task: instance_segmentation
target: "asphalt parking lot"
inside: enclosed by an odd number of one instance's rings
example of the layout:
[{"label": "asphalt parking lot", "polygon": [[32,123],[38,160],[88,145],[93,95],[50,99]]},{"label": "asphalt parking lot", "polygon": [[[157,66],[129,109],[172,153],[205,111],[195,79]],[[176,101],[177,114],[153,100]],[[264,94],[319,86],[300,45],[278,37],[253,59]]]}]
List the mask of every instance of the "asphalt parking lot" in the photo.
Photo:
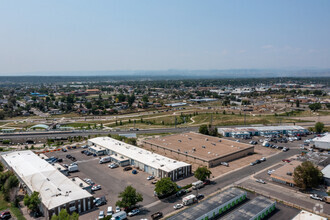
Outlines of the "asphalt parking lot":
[{"label": "asphalt parking lot", "polygon": [[[102,189],[94,192],[93,195],[96,198],[101,196],[105,196],[107,200],[107,204],[99,207],[95,210],[91,212],[80,215],[80,219],[93,219],[97,218],[99,211],[103,210],[105,213],[108,206],[112,206],[115,211],[115,204],[118,199],[119,193],[123,191],[126,186],[132,185],[137,191],[143,195],[143,202],[139,203],[141,205],[146,205],[154,202],[158,200],[157,198],[153,196],[154,188],[150,181],[147,180],[148,174],[138,170],[138,174],[132,174],[132,170],[130,171],[123,171],[122,167],[111,169],[107,166],[111,163],[99,164],[99,157],[88,156],[80,152],[84,149],[75,149],[71,150],[68,150],[68,152],[64,152],[60,151],[48,153],[45,155],[58,157],[63,159],[63,164],[69,164],[73,162],[65,157],[69,154],[76,157],[78,166],[79,168],[79,172],[71,173],[69,177],[80,177],[81,179],[88,178],[92,180],[96,184],[101,185]],[[147,214],[142,211],[140,215]]]}]

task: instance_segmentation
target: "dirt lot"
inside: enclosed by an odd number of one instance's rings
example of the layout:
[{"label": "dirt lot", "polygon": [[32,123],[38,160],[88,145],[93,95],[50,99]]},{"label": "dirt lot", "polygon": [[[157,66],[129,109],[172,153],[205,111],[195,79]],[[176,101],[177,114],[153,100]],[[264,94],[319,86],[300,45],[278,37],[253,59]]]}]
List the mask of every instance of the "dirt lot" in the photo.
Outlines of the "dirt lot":
[{"label": "dirt lot", "polygon": [[125,171],[120,167],[113,169],[108,168],[109,163],[103,164],[99,164],[99,157],[87,156],[85,154],[81,154],[81,149],[74,150],[70,150],[66,153],[61,151],[49,153],[47,153],[47,156],[55,156],[63,159],[63,164],[69,164],[73,162],[67,159],[64,155],[70,154],[77,158],[78,168],[79,166],[79,172],[71,173],[70,177],[80,177],[81,179],[88,178],[92,180],[97,184],[103,186],[101,190],[97,191],[93,194],[95,198],[101,196],[105,196],[108,202],[107,204],[102,206],[91,212],[81,215],[80,219],[96,219],[100,210],[106,211],[107,207],[112,206],[115,210],[115,204],[118,199],[118,194],[123,191],[126,186],[131,185],[139,192],[143,194],[143,202],[141,202],[141,205],[147,205],[158,200],[153,196],[154,186],[151,182],[147,180],[148,174],[140,171],[135,175],[130,171]]}]

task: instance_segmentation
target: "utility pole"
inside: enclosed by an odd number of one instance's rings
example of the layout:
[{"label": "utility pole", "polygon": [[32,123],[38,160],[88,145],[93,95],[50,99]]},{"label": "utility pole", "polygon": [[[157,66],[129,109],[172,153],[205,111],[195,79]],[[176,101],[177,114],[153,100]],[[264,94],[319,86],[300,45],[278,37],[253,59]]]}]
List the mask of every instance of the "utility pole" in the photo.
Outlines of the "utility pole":
[{"label": "utility pole", "polygon": [[175,129],[177,125],[177,119],[175,115]]}]

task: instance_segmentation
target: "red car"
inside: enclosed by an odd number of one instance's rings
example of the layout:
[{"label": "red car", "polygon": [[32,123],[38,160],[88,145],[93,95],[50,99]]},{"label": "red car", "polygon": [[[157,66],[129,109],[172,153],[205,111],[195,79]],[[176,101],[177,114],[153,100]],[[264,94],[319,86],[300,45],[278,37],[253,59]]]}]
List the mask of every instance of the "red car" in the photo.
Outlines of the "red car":
[{"label": "red car", "polygon": [[6,212],[2,212],[0,215],[0,219],[10,219],[11,217],[11,215],[9,211],[4,211]]},{"label": "red car", "polygon": [[292,161],[285,159],[281,160],[284,162],[290,163]]}]

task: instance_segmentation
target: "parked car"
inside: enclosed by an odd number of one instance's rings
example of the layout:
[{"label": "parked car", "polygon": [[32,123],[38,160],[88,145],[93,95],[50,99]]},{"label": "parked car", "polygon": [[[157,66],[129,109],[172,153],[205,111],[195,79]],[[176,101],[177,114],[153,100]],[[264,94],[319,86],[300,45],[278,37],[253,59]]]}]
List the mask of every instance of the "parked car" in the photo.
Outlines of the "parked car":
[{"label": "parked car", "polygon": [[64,152],[67,152],[67,149],[65,148],[60,149]]},{"label": "parked car", "polygon": [[105,197],[103,196],[99,198],[96,198],[94,201],[94,203],[96,207],[101,206],[107,204],[107,201]]},{"label": "parked car", "polygon": [[267,183],[261,179],[257,179],[256,182],[264,184]]},{"label": "parked car", "polygon": [[290,163],[291,161],[287,159],[283,159],[282,162],[285,162]]},{"label": "parked car", "polygon": [[0,214],[0,219],[10,219],[11,217],[11,213],[9,211],[5,211]]},{"label": "parked car", "polygon": [[221,162],[221,165],[229,167],[228,166],[230,165],[226,162]]},{"label": "parked car", "polygon": [[256,162],[252,162],[251,161],[250,166],[252,166],[256,165]]},{"label": "parked car", "polygon": [[268,170],[267,174],[268,172],[268,175],[270,175],[276,170]]},{"label": "parked car", "polygon": [[211,183],[211,181],[209,179],[205,179],[207,180],[204,180],[203,184],[206,185],[210,185]]},{"label": "parked car", "polygon": [[73,157],[69,154],[65,156],[67,157],[66,158],[70,159],[71,158]]},{"label": "parked car", "polygon": [[135,170],[132,170],[132,174],[137,174],[138,173],[137,170],[133,169]]},{"label": "parked car", "polygon": [[58,162],[63,162],[63,159],[62,158],[58,158],[57,161]]},{"label": "parked car", "polygon": [[112,169],[119,167],[119,165],[115,163],[111,164],[108,166],[108,167]]},{"label": "parked car", "polygon": [[121,211],[120,207],[118,206],[117,205],[115,211],[116,213]]},{"label": "parked car", "polygon": [[105,217],[104,212],[105,211],[100,211],[98,217],[98,219],[103,219]]},{"label": "parked car", "polygon": [[321,201],[323,201],[323,199],[316,194],[310,194],[310,198]]},{"label": "parked car", "polygon": [[149,176],[148,175],[147,180],[151,180],[154,179],[154,176]]},{"label": "parked car", "polygon": [[177,204],[172,207],[175,209],[180,209],[184,206],[181,204]]},{"label": "parked car", "polygon": [[260,160],[256,160],[255,163],[258,164],[262,162]]},{"label": "parked car", "polygon": [[152,213],[151,217],[153,220],[157,219],[161,219],[159,218],[163,217],[163,213],[161,212],[157,212],[153,214]]},{"label": "parked car", "polygon": [[176,193],[177,198],[178,197],[180,197],[186,194],[186,190],[182,189],[180,190]]},{"label": "parked car", "polygon": [[140,214],[140,210],[138,209],[134,209],[128,213],[128,216],[134,216],[138,214],[139,212]]},{"label": "parked car", "polygon": [[266,161],[266,159],[267,158],[263,157],[259,160],[262,162]]},{"label": "parked car", "polygon": [[82,147],[83,149],[88,148],[88,145],[83,145]]},{"label": "parked car", "polygon": [[91,189],[93,191],[101,190],[101,185],[93,185]]},{"label": "parked car", "polygon": [[123,168],[123,171],[127,171],[132,170],[132,167],[127,167]]},{"label": "parked car", "polygon": [[85,154],[85,150],[82,150],[81,153],[84,154]]},{"label": "parked car", "polygon": [[199,200],[200,200],[204,198],[204,195],[202,194],[198,194],[196,198]]},{"label": "parked car", "polygon": [[156,184],[158,181],[159,180],[154,180],[150,183],[152,184]]}]

